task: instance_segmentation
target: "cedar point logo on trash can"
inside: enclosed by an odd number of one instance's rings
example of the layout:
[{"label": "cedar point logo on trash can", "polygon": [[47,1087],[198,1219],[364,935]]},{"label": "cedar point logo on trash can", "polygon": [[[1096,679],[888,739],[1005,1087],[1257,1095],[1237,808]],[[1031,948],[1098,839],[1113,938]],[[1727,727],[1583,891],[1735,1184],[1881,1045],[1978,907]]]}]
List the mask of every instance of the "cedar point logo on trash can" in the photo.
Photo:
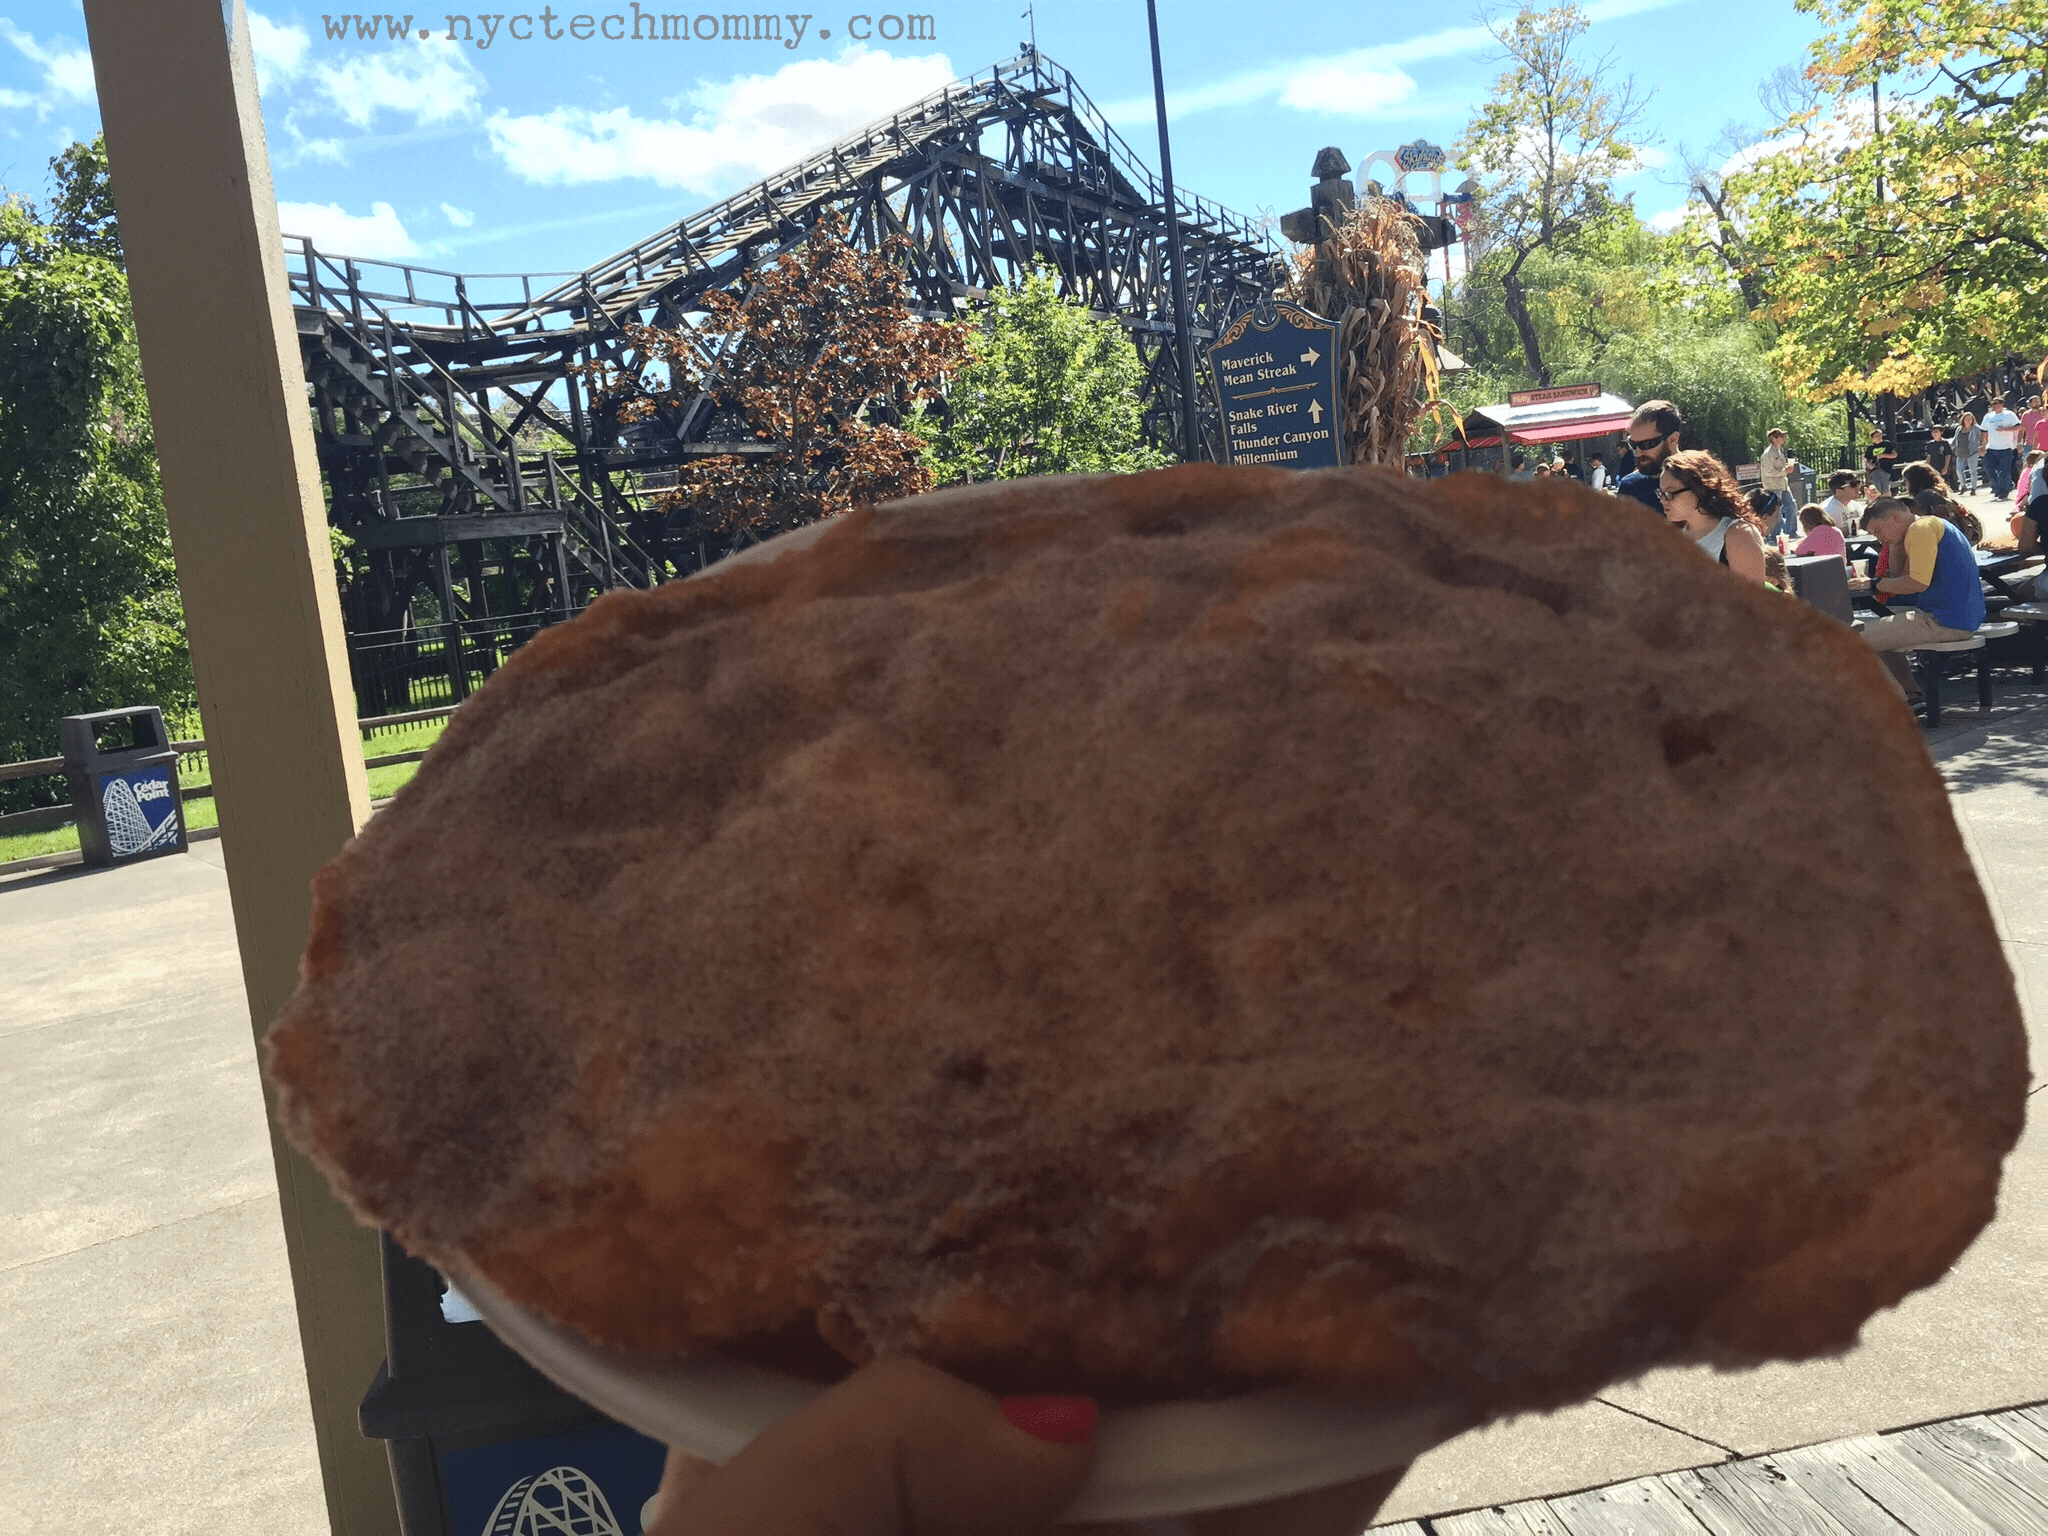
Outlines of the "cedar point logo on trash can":
[{"label": "cedar point logo on trash can", "polygon": [[[102,803],[110,849],[114,857],[125,857],[176,843],[180,826],[171,799],[171,787],[167,768],[106,778],[102,785]],[[153,820],[145,804],[163,800],[159,819]]]},{"label": "cedar point logo on trash can", "polygon": [[586,1474],[575,1467],[559,1466],[519,1480],[504,1493],[479,1536],[627,1536],[613,1513],[600,1487]]}]

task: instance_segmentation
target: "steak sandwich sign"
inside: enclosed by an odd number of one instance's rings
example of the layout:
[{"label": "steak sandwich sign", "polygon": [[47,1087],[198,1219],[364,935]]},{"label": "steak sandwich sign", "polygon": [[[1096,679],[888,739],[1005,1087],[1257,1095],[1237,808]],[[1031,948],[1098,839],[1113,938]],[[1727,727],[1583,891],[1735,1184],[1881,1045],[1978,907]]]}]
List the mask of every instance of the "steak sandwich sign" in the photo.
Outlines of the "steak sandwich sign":
[{"label": "steak sandwich sign", "polygon": [[1271,318],[1262,325],[1254,311],[1239,316],[1207,354],[1220,399],[1228,462],[1304,469],[1338,467],[1347,462],[1342,437],[1336,324],[1291,303],[1275,301]]}]

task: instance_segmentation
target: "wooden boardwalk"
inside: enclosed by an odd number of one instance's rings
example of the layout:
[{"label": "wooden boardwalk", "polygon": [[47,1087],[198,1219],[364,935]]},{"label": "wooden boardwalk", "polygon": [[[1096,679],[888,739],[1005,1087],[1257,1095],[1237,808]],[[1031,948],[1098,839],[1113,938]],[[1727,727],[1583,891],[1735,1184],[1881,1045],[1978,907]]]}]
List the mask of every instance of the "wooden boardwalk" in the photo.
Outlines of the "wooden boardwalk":
[{"label": "wooden boardwalk", "polygon": [[1375,1536],[1908,1536],[2048,1536],[2048,1404],[1940,1422],[1654,1476],[1591,1490],[1373,1528]]}]

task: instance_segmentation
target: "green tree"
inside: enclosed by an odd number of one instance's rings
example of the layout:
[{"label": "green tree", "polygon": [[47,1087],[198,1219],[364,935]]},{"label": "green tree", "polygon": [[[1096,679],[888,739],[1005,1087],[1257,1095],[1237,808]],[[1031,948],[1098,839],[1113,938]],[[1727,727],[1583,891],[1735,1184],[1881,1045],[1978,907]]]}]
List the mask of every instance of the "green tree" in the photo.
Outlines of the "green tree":
[{"label": "green tree", "polygon": [[1777,359],[1792,386],[1824,396],[1852,390],[1907,394],[2002,359],[2016,349],[2035,355],[2048,346],[2048,0],[1796,0],[1829,28],[1812,46],[1806,75],[1820,102],[1798,103],[1773,140],[1781,146],[1732,181],[1778,332]]},{"label": "green tree", "polygon": [[1455,158],[1478,176],[1481,184],[1476,211],[1478,241],[1470,256],[1499,286],[1507,316],[1515,328],[1528,373],[1541,385],[1553,380],[1529,297],[1526,269],[1539,252],[1561,252],[1617,208],[1612,182],[1635,166],[1638,151],[1631,138],[1640,124],[1645,103],[1630,80],[1613,81],[1607,60],[1582,61],[1577,46],[1591,22],[1574,3],[1543,10],[1526,5],[1511,18],[1489,27],[1508,65],[1459,141]]},{"label": "green tree", "polygon": [[1029,274],[1018,288],[996,292],[947,396],[947,422],[932,432],[928,459],[940,483],[1057,473],[1137,471],[1170,463],[1170,455],[1145,443],[1142,428],[1143,363],[1135,347],[1114,322],[1094,320],[1085,309],[1061,299],[1054,276],[1043,269]]},{"label": "green tree", "polygon": [[[1627,399],[1669,398],[1678,403],[1688,422],[1686,444],[1707,448],[1731,464],[1754,461],[1771,426],[1787,427],[1790,451],[1808,465],[1833,466],[1845,440],[1846,423],[1841,403],[1818,404],[1788,391],[1773,362],[1771,328],[1750,316],[1735,280],[1717,255],[1704,263],[1690,233],[1659,236],[1625,207],[1616,207],[1563,250],[1535,253],[1524,267],[1531,319],[1558,381],[1597,382]],[[1472,367],[1443,380],[1445,396],[1463,413],[1534,385],[1500,292],[1482,267],[1446,304],[1452,346]],[[1426,434],[1417,447],[1433,446]]]},{"label": "green tree", "polygon": [[[0,761],[55,755],[60,716],[129,704],[156,703],[172,716],[191,711],[194,687],[124,273],[106,182],[104,146],[97,142],[74,147],[51,162],[57,192],[47,212],[18,195],[0,202]],[[8,810],[58,799],[61,781],[33,780],[0,787]]]}]

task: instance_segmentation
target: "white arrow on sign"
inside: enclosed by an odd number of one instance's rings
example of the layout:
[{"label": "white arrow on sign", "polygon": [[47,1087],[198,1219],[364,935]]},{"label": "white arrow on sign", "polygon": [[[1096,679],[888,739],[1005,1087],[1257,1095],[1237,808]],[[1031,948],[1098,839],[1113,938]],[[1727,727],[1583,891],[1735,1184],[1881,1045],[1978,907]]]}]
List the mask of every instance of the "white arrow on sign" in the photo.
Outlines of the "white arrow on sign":
[{"label": "white arrow on sign", "polygon": [[1314,423],[1319,425],[1322,412],[1322,408],[1319,401],[1313,400],[1310,403],[1310,414]]},{"label": "white arrow on sign", "polygon": [[1319,360],[1320,354],[1312,348],[1300,355],[1300,361],[1313,365]]}]

